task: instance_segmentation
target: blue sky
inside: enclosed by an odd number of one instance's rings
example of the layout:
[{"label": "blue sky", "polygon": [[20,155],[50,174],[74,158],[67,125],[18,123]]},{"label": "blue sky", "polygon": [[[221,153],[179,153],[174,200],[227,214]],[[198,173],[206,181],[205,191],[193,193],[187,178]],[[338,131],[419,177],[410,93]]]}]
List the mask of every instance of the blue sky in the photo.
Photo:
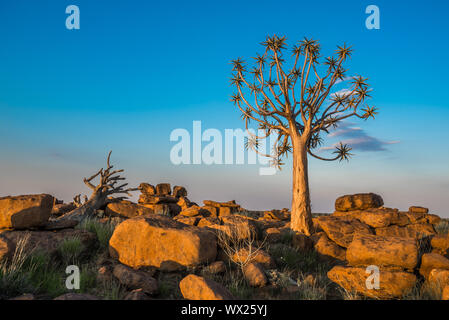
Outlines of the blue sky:
[{"label": "blue sky", "polygon": [[[320,40],[324,54],[331,54],[337,45],[348,43],[354,47],[353,57],[347,65],[351,73],[367,76],[374,91],[370,102],[381,110],[375,121],[347,123],[348,130],[338,137],[345,140],[361,138],[365,142],[354,146],[355,155],[349,163],[310,161],[310,174],[313,211],[331,212],[335,198],[342,194],[373,191],[382,195],[387,206],[405,209],[412,205],[422,205],[443,216],[449,217],[449,149],[448,106],[449,6],[448,1],[323,1],[314,3],[299,1],[66,1],[16,1],[0,2],[0,195],[48,192],[68,201],[76,194],[89,192],[81,180],[103,165],[107,151],[113,150],[112,162],[124,169],[130,184],[167,182],[187,186],[191,200],[199,202],[205,199],[224,200],[234,199],[249,209],[289,208],[291,196],[291,164],[273,176],[258,176],[258,165],[173,165],[168,157],[174,143],[169,140],[170,132],[177,128],[191,129],[193,120],[200,120],[204,129],[245,128],[238,111],[229,100],[232,89],[229,84],[230,60],[238,57],[249,58],[262,51],[260,44],[268,34],[286,35],[290,46],[306,36]],[[380,9],[380,30],[365,29],[365,7],[375,3]],[[72,4],[79,6],[81,14],[81,30],[67,30],[65,8]]]}]

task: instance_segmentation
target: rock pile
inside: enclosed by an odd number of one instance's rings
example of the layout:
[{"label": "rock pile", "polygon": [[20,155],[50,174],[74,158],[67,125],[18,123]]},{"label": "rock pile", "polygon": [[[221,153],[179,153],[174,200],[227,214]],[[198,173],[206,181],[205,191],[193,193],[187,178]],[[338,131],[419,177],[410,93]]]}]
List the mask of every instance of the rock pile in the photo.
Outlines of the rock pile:
[{"label": "rock pile", "polygon": [[[315,243],[315,248],[320,254],[340,261],[343,265],[337,266],[328,272],[328,277],[348,291],[355,291],[366,296],[383,299],[400,298],[414,288],[417,280],[417,275],[421,274],[427,281],[441,282],[442,287],[449,285],[449,280],[445,278],[446,270],[449,275],[449,260],[443,256],[448,254],[449,240],[448,236],[437,236],[434,226],[441,220],[438,216],[428,213],[428,209],[414,206],[409,208],[408,212],[402,212],[397,209],[383,207],[383,199],[378,195],[371,193],[365,194],[346,195],[337,199],[335,205],[336,210],[332,215],[319,217],[314,221],[320,232],[312,237]],[[379,268],[380,289],[369,289],[365,282],[369,275],[366,270],[370,266],[375,266]],[[425,243],[431,243],[432,253],[425,253]]]}]

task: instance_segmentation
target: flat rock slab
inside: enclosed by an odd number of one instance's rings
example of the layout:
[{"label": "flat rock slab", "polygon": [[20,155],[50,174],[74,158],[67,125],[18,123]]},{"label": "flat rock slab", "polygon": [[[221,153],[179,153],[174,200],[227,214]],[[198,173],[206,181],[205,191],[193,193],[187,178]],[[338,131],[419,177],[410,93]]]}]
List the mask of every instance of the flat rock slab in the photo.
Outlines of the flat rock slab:
[{"label": "flat rock slab", "polygon": [[364,266],[375,265],[379,267],[396,267],[406,269],[414,269],[418,263],[418,245],[416,240],[412,239],[361,234],[356,234],[352,242],[347,249],[346,254],[346,258],[350,266]]},{"label": "flat rock slab", "polygon": [[188,225],[175,221],[165,216],[153,214],[155,215],[144,216],[128,219],[117,226],[110,240],[109,245],[111,256],[115,257],[122,263],[131,267],[136,268],[147,266],[161,267],[161,263],[170,262],[184,266],[194,266],[207,262],[211,262],[215,260],[217,252],[216,238],[213,232],[206,229]]},{"label": "flat rock slab", "polygon": [[191,274],[181,280],[179,284],[180,289],[182,294],[185,299],[192,300],[233,300],[234,298],[228,290],[218,283],[212,280]]},{"label": "flat rock slab", "polygon": [[329,238],[340,246],[345,248],[349,246],[352,241],[354,236],[356,233],[371,234],[372,232],[369,226],[361,222],[356,219],[340,217],[328,216],[322,216],[317,219],[317,221],[322,230],[326,233]]}]

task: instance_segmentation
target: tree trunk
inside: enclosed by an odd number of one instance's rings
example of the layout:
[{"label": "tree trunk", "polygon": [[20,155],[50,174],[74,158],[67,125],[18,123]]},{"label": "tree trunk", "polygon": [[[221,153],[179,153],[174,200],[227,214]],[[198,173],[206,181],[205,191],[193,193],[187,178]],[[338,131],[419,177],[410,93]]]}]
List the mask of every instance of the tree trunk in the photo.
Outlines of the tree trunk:
[{"label": "tree trunk", "polygon": [[307,235],[311,235],[314,231],[313,228],[311,208],[308,177],[308,164],[307,153],[305,145],[301,138],[297,137],[292,139],[293,141],[293,192],[292,197],[291,220],[291,229],[294,231],[301,232]]},{"label": "tree trunk", "polygon": [[96,211],[102,207],[107,204],[107,196],[98,191],[92,194],[88,201],[79,207],[69,212],[58,218],[58,220],[75,220],[80,222],[86,218],[94,216]]}]

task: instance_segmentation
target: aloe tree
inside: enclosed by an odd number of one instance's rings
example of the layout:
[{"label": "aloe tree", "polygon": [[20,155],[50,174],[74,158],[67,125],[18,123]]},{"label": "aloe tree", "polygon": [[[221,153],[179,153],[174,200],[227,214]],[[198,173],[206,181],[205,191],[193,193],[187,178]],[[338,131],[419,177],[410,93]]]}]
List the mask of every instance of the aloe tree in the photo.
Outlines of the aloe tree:
[{"label": "aloe tree", "polygon": [[[352,154],[349,146],[340,142],[330,159],[317,153],[316,149],[323,143],[322,134],[328,134],[330,129],[338,127],[342,120],[352,117],[367,119],[376,115],[376,108],[365,105],[365,99],[369,97],[370,90],[365,78],[358,76],[347,77],[343,64],[351,56],[352,48],[345,45],[338,46],[335,55],[324,58],[320,57],[320,45],[317,41],[305,38],[292,48],[289,64],[284,59],[284,54],[288,53],[286,38],[274,35],[262,43],[264,54],[255,56],[253,67],[249,71],[245,62],[240,58],[233,60],[231,84],[236,87],[237,92],[233,94],[231,100],[239,107],[249,135],[247,146],[259,153],[259,141],[274,133],[278,134],[272,152],[263,155],[270,157],[272,165],[279,167],[283,165],[282,158],[293,153],[293,187],[291,217],[291,229],[310,235],[313,231],[308,176],[308,156],[327,161],[348,160]],[[255,121],[264,134],[260,136],[249,131],[248,126],[251,121]],[[350,81],[349,88],[335,92],[336,85],[344,81]]]}]

